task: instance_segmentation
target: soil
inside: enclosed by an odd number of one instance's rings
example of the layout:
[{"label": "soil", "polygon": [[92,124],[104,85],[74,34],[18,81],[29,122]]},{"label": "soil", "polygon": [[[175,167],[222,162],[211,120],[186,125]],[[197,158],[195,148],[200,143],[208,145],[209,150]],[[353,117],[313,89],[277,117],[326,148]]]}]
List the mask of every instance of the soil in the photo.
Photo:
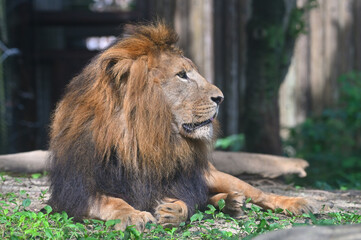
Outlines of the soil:
[{"label": "soil", "polygon": [[[320,206],[326,205],[321,214],[315,214],[319,219],[329,212],[334,212],[342,210],[346,211],[355,212],[361,215],[361,191],[357,190],[352,190],[342,191],[338,190],[332,191],[328,191],[313,189],[304,189],[306,188],[297,189],[290,185],[286,185],[281,181],[265,179],[255,179],[246,181],[251,184],[267,192],[283,195],[292,196],[301,196],[309,199],[313,199],[314,202]],[[12,192],[18,194],[22,190],[23,194],[20,194],[20,200],[27,198],[31,199],[31,204],[28,208],[33,211],[40,211],[46,204],[46,200],[48,199],[49,195],[48,191],[49,185],[46,177],[35,179],[27,177],[13,177],[5,175],[7,176],[2,176],[2,181],[0,178],[0,193],[4,194]],[[223,229],[227,228],[227,224],[223,221],[218,222],[220,223],[215,223],[216,227]],[[243,216],[242,218],[247,218],[247,216]]]}]

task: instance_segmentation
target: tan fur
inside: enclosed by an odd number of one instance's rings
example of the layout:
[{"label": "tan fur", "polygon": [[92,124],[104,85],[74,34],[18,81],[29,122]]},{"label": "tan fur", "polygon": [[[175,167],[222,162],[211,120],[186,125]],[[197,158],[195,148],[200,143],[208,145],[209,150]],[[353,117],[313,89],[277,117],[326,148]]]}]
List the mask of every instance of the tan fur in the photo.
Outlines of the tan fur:
[{"label": "tan fur", "polygon": [[106,196],[100,196],[97,201],[90,209],[88,215],[89,217],[103,220],[107,220],[118,219],[122,221],[116,225],[116,230],[124,230],[127,226],[131,225],[135,225],[137,229],[144,229],[145,225],[149,222],[156,222],[155,218],[149,213],[144,211],[140,211],[135,209],[123,200],[119,198],[110,197]]},{"label": "tan fur", "polygon": [[[218,201],[222,199],[226,200],[226,210],[235,211],[235,205],[238,206],[240,212],[243,201],[251,197],[251,202],[264,208],[274,210],[278,208],[284,209],[296,214],[312,210],[312,206],[310,206],[308,201],[300,197],[289,197],[266,193],[254,187],[235,177],[217,170],[211,165],[210,172],[206,176],[210,192],[214,194],[210,199],[210,203],[214,205],[218,205]],[[236,210],[235,214],[238,214]]]}]

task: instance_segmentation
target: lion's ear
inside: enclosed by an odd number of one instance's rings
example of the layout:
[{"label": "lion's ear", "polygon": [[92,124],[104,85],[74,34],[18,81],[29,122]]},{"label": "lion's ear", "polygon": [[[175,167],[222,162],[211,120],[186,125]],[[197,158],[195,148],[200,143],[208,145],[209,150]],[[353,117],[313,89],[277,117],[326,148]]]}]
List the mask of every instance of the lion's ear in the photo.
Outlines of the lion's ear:
[{"label": "lion's ear", "polygon": [[148,71],[147,58],[145,55],[134,60],[131,65],[129,71],[129,75],[128,92],[133,92],[133,90],[135,94],[137,94],[143,91],[148,84],[150,84],[148,81]]},{"label": "lion's ear", "polygon": [[105,73],[105,75],[109,78],[112,83],[119,84],[126,81],[127,80],[129,75],[130,69],[133,63],[133,60],[129,59],[110,59],[102,63],[104,67],[101,69],[104,69]]},{"label": "lion's ear", "polygon": [[114,65],[118,62],[114,59],[110,60],[109,60],[104,64],[105,66],[105,73],[109,75],[110,74],[112,74]]}]

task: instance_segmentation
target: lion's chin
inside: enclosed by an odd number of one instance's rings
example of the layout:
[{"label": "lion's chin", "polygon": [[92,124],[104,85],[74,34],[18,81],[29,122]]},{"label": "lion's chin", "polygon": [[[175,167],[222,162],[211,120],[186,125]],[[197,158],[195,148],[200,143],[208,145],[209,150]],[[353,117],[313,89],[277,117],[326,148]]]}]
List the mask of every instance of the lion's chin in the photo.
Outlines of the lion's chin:
[{"label": "lion's chin", "polygon": [[191,131],[188,130],[190,129],[185,129],[182,124],[182,130],[181,134],[189,138],[198,139],[211,140],[213,136],[213,125],[211,122],[207,124],[196,128]]}]

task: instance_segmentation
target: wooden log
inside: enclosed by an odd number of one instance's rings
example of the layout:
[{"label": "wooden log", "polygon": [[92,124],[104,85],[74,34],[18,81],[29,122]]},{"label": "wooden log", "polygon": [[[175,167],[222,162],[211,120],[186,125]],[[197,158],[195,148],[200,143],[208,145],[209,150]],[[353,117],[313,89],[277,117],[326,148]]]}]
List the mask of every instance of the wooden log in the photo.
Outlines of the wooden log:
[{"label": "wooden log", "polygon": [[[287,158],[262,154],[258,154],[235,152],[228,152],[214,151],[212,161],[216,168],[222,171],[230,174],[236,176],[244,174],[255,174],[264,177],[274,178],[286,174],[296,174],[301,177],[306,176],[305,168],[309,165],[305,160],[299,159]],[[46,166],[46,161],[49,156],[49,151],[36,150],[38,151],[34,151],[14,154],[0,155],[0,171],[22,173],[31,173],[44,171]]]},{"label": "wooden log", "polygon": [[14,154],[0,155],[0,171],[20,173],[28,173],[43,172],[46,167],[46,160],[49,155],[48,151],[37,150],[35,151],[19,153]]},{"label": "wooden log", "polygon": [[228,173],[232,175],[237,176],[244,174],[252,174],[259,175],[263,177],[271,178],[275,178],[283,175],[296,174],[300,177],[304,177],[307,175],[304,169],[309,166],[308,162],[302,159],[293,158],[289,158],[271,155],[239,152],[227,152],[215,151],[213,154],[213,163],[216,168],[221,171]]}]

